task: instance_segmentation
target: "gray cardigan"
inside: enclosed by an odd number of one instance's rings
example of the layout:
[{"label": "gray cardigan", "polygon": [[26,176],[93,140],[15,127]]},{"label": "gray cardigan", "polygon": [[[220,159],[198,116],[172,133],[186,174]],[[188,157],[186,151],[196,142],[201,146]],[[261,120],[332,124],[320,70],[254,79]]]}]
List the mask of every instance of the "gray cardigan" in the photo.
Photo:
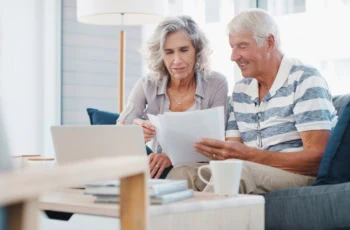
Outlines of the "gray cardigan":
[{"label": "gray cardigan", "polygon": [[[129,96],[127,104],[117,121],[127,124],[132,124],[134,119],[143,117],[147,118],[147,113],[155,115],[162,114],[165,112],[169,111],[169,100],[166,94],[167,85],[169,77],[166,77],[157,82],[150,80],[149,77],[143,77],[137,81]],[[212,72],[212,74],[205,79],[200,74],[196,74],[195,110],[201,110],[220,106],[224,106],[226,116],[226,109],[228,89],[228,85],[226,77],[216,72]],[[154,148],[158,145],[156,139],[152,147],[153,151],[158,152],[162,150],[159,148]]]}]

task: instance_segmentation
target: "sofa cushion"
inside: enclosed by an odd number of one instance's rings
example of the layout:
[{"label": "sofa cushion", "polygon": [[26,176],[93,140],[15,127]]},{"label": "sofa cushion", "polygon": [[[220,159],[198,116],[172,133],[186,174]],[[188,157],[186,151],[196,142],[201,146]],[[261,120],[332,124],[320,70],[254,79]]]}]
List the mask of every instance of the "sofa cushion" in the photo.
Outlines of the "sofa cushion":
[{"label": "sofa cushion", "polygon": [[92,125],[115,125],[118,118],[119,118],[119,114],[100,110],[92,108],[87,108],[87,112],[89,116],[91,126]]},{"label": "sofa cushion", "polygon": [[332,133],[322,158],[320,167],[315,185],[329,184],[333,184],[346,182],[350,181],[350,166],[349,168],[350,160],[350,103],[348,103],[342,113],[338,120],[337,124],[332,132]]},{"label": "sofa cushion", "polygon": [[0,207],[0,229],[7,229],[7,220],[6,222],[7,218],[7,213],[5,208],[4,207]]},{"label": "sofa cushion", "polygon": [[350,101],[350,94],[345,94],[343,95],[338,95],[333,97],[332,99],[334,106],[337,111],[337,115],[340,117],[346,106]]},{"label": "sofa cushion", "polygon": [[265,229],[301,230],[306,229],[315,229],[319,230],[326,229],[350,229],[350,220],[348,212],[350,209],[350,182],[333,185],[311,186],[287,189],[280,190],[263,194],[265,199]]}]

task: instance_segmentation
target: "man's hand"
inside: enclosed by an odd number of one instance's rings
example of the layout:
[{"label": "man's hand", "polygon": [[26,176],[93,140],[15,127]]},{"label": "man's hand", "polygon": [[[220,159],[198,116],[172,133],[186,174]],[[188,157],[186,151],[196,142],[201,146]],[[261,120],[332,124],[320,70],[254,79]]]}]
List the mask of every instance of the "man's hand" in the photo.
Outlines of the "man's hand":
[{"label": "man's hand", "polygon": [[196,151],[214,160],[223,160],[232,158],[237,159],[248,160],[249,158],[247,147],[242,143],[235,141],[221,141],[213,139],[203,138],[200,141],[194,144]]},{"label": "man's hand", "polygon": [[134,118],[133,124],[139,125],[143,128],[144,138],[145,142],[147,142],[151,140],[154,136],[156,133],[155,128],[149,120],[135,119]]},{"label": "man's hand", "polygon": [[198,152],[214,160],[222,160],[232,158],[249,161],[282,169],[294,173],[304,175],[316,176],[319,168],[321,159],[330,135],[330,131],[326,130],[316,130],[310,131],[299,132],[303,143],[303,150],[294,152],[276,152],[248,147],[236,140],[219,141],[217,140],[203,138],[200,142],[194,144],[194,146]]},{"label": "man's hand", "polygon": [[151,178],[155,178],[158,179],[166,168],[170,167],[172,164],[169,157],[165,154],[152,153],[148,156],[150,169]]}]

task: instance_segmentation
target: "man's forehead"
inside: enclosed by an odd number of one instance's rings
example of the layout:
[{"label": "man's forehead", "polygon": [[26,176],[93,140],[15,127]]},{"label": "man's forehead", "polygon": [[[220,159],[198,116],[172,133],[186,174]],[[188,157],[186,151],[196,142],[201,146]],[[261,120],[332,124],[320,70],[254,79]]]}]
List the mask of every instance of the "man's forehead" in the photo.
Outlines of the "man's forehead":
[{"label": "man's forehead", "polygon": [[230,43],[234,43],[237,44],[235,43],[245,42],[249,42],[253,40],[253,35],[250,33],[230,33],[229,35],[229,39]]},{"label": "man's forehead", "polygon": [[240,32],[232,32],[229,34],[230,40],[231,38],[234,39],[251,39],[253,38],[253,34],[252,33],[244,32],[238,33]]}]

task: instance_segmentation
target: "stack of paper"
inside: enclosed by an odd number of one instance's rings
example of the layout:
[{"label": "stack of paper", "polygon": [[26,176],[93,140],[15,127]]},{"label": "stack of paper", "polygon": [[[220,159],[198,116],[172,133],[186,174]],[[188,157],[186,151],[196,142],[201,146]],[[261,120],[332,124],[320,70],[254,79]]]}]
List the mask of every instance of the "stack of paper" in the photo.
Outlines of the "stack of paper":
[{"label": "stack of paper", "polygon": [[222,106],[216,108],[186,112],[171,112],[156,116],[148,114],[148,117],[151,122],[156,128],[157,139],[162,147],[163,152],[169,156],[173,165],[176,166],[182,165],[186,163],[195,162],[207,161],[211,160],[199,153],[198,154],[193,146],[194,143],[199,141],[202,138],[210,138],[224,141],[225,137],[224,107]]},{"label": "stack of paper", "polygon": [[[171,180],[153,179],[149,179],[148,182],[148,193],[150,196],[150,200],[151,204],[164,204],[182,200],[193,197],[193,190],[189,189],[188,188],[187,180]],[[96,182],[90,183],[85,185],[85,195],[92,195],[96,197],[95,202],[100,203],[119,203],[120,187],[120,180],[112,180],[114,181]]]}]

